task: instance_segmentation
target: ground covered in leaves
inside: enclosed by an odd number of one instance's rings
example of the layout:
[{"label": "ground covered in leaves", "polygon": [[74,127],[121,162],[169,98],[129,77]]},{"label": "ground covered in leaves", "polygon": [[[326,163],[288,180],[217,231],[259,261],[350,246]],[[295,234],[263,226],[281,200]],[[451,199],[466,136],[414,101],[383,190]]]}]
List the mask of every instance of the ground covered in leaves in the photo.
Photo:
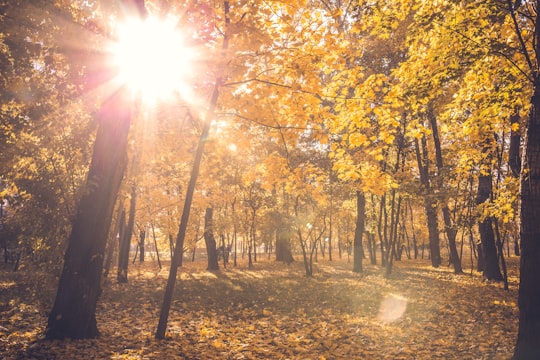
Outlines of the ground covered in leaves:
[{"label": "ground covered in leaves", "polygon": [[303,263],[297,261],[289,266],[268,260],[260,261],[249,271],[243,262],[216,273],[206,271],[204,262],[187,263],[181,268],[169,320],[167,340],[154,340],[168,269],[159,270],[155,263],[130,265],[130,284],[119,285],[114,282],[106,286],[98,306],[97,317],[102,336],[92,340],[44,341],[43,337],[47,316],[53,301],[57,283],[54,274],[25,270],[14,273],[0,268],[0,358],[17,359],[348,359],[510,359],[516,337],[518,317],[517,300],[517,259],[510,259],[510,291],[504,291],[502,284],[484,282],[479,274],[454,275],[450,268],[432,269],[427,260],[397,262],[392,276],[387,279],[379,266],[367,266],[362,274],[351,273],[352,264],[345,261],[319,261],[314,267],[314,277],[304,277]]}]

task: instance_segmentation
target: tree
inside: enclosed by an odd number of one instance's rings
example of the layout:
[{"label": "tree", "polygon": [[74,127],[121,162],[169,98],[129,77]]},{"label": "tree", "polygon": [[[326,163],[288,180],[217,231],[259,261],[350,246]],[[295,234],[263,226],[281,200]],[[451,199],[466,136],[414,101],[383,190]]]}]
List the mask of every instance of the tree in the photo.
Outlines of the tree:
[{"label": "tree", "polygon": [[420,179],[423,187],[424,195],[424,204],[429,235],[429,241],[431,261],[433,267],[437,267],[441,265],[440,244],[438,226],[437,208],[436,201],[432,188],[430,176],[427,145],[427,141],[424,134],[421,139],[421,146],[416,138],[415,145],[418,167],[420,171]]},{"label": "tree", "polygon": [[362,260],[363,262],[363,243],[362,243],[365,226],[365,195],[361,191],[357,190],[356,192],[357,210],[356,228],[355,229],[353,244],[354,260],[353,272],[363,272]]},{"label": "tree", "polygon": [[[522,47],[522,54],[526,59],[529,66],[529,78],[534,91],[530,101],[530,110],[526,126],[524,153],[522,159],[521,181],[520,196],[521,200],[520,211],[521,217],[520,228],[521,248],[520,283],[518,303],[520,311],[518,335],[513,359],[535,359],[540,358],[540,288],[538,284],[540,276],[540,215],[538,208],[540,201],[540,57],[530,58],[529,48],[526,47],[518,17],[518,11],[509,0],[508,7],[516,28],[516,36]],[[528,13],[534,24],[532,41],[533,45],[532,53],[538,55],[540,50],[540,1],[533,2],[524,4],[521,10],[525,17]],[[520,6],[521,2],[517,1],[515,6]]]},{"label": "tree", "polygon": [[214,236],[213,217],[213,208],[209,206],[206,210],[204,218],[204,236],[206,247],[208,262],[207,270],[214,271],[220,270],[219,269],[216,241]]},{"label": "tree", "polygon": [[[123,231],[120,233],[119,242],[118,267],[117,270],[117,281],[120,283],[128,283],[128,275],[129,257],[131,242],[135,220],[135,214],[137,199],[136,201],[137,192],[137,188],[136,184],[132,184],[132,187],[130,197],[130,201],[129,214],[127,222],[123,227]],[[122,218],[126,217],[124,215]]]},{"label": "tree", "polygon": [[[54,304],[49,315],[46,332],[46,339],[62,339],[67,337],[79,339],[98,337],[99,333],[95,315],[97,302],[101,291],[101,278],[105,247],[117,195],[127,164],[127,142],[133,108],[132,97],[125,87],[121,87],[105,100],[98,115],[99,126],[94,145],[93,154],[87,178],[85,192],[80,201],[69,238],[62,271]],[[136,3],[141,14],[145,12],[144,1]]]},{"label": "tree", "polygon": [[[214,116],[219,96],[219,90],[222,85],[223,80],[219,75],[215,80],[208,108],[206,114],[202,115],[202,128],[198,143],[196,148],[190,177],[186,192],[183,210],[176,240],[175,250],[172,256],[170,269],[163,302],[160,311],[160,315],[155,337],[158,339],[164,339],[175,285],[178,268],[180,261],[190,214],[194,193],[198,178],[206,140],[209,134],[212,120]],[[224,0],[223,9],[226,29],[230,23],[229,14],[229,2]],[[227,30],[225,30],[222,46],[223,53],[228,50],[229,39]]]},{"label": "tree", "polygon": [[64,259],[64,264],[54,304],[49,316],[46,333],[46,339],[62,339],[66,337],[80,339],[97,337],[99,333],[95,316],[96,306],[101,290],[101,277],[105,246],[114,209],[116,198],[127,163],[126,145],[131,117],[131,97],[122,87],[105,102],[99,115],[100,124],[94,146],[94,151],[87,180],[86,191],[79,203],[77,214],[74,220]]},{"label": "tree", "polygon": [[275,242],[276,242],[275,250],[276,254],[276,261],[280,261],[284,262],[288,264],[292,263],[294,259],[291,248],[292,225],[289,223],[291,222],[288,216],[279,212],[275,212],[274,217],[276,218],[275,222],[276,234],[275,233],[276,238]]},{"label": "tree", "polygon": [[[461,259],[457,251],[456,241],[457,229],[451,218],[451,212],[449,208],[447,199],[442,199],[442,210],[444,223],[450,251],[450,261],[453,265],[455,274],[459,274],[463,273],[461,262]],[[436,156],[436,165],[438,173],[437,176],[439,190],[442,190],[445,179],[444,178],[445,169],[443,163],[443,159],[441,143],[439,133],[437,120],[434,114],[429,113],[428,116],[430,122],[432,135]]]},{"label": "tree", "polygon": [[[15,200],[18,206],[12,201],[12,215],[5,223],[22,235],[15,245],[24,255],[21,260],[29,260],[41,265],[50,261],[52,265],[61,263],[70,229],[70,222],[75,214],[75,205],[82,194],[81,190],[84,183],[96,125],[82,105],[81,88],[76,81],[85,64],[74,62],[62,44],[68,33],[79,34],[80,24],[85,22],[91,10],[72,13],[69,1],[52,2],[40,0],[33,0],[22,3],[4,2],[0,5],[0,126],[0,177],[3,184],[2,192]],[[65,27],[57,27],[57,18],[53,14],[63,19]]]},{"label": "tree", "polygon": [[[480,235],[482,250],[482,255],[483,259],[482,263],[484,276],[489,280],[502,281],[503,278],[499,266],[497,250],[495,243],[495,236],[493,228],[493,220],[491,216],[481,214],[478,224],[478,231]],[[481,169],[478,179],[478,188],[476,200],[476,204],[480,206],[490,199],[492,194],[492,171],[489,169]]]}]

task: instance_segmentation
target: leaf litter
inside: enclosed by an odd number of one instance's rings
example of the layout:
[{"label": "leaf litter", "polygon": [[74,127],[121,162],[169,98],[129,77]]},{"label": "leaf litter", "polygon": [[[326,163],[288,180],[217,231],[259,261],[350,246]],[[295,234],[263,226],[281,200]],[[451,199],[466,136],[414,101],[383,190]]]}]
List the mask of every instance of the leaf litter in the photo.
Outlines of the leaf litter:
[{"label": "leaf litter", "polygon": [[432,268],[423,260],[397,262],[393,273],[387,280],[381,267],[367,265],[363,273],[353,274],[351,262],[321,260],[315,264],[313,278],[305,277],[302,263],[298,261],[288,266],[268,260],[257,262],[251,271],[242,261],[237,268],[231,266],[218,272],[207,272],[203,263],[185,263],[178,278],[165,341],[154,339],[168,269],[159,271],[154,263],[149,262],[132,266],[129,284],[117,284],[113,281],[105,287],[96,313],[101,337],[89,340],[44,341],[43,337],[48,314],[54,298],[57,281],[48,273],[0,271],[0,358],[17,359],[305,359],[511,359],[518,323],[517,294],[518,284],[517,271],[518,259],[512,257],[509,261],[510,275],[510,291],[505,291],[500,283],[483,282],[480,274],[455,275],[449,267]]}]

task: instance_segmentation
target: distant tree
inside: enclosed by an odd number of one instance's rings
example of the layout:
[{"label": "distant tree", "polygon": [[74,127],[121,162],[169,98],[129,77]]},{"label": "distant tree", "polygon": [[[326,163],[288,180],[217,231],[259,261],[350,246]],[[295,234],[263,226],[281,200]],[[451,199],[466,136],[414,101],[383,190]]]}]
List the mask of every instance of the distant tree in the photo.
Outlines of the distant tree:
[{"label": "distant tree", "polygon": [[291,238],[293,229],[292,228],[289,219],[282,214],[277,212],[273,215],[276,219],[275,223],[276,233],[275,232],[276,240],[275,253],[276,257],[276,261],[284,262],[288,264],[292,263],[294,259],[291,248]]},{"label": "distant tree", "polygon": [[[457,229],[455,225],[452,221],[451,212],[448,204],[448,200],[444,198],[441,200],[442,206],[443,219],[445,226],[445,230],[447,237],[450,254],[450,261],[453,265],[455,274],[459,274],[463,273],[460,257],[457,250],[456,241]],[[430,124],[433,142],[435,150],[435,162],[438,174],[437,173],[436,184],[439,191],[443,190],[444,186],[446,170],[444,166],[441,142],[439,132],[439,127],[437,119],[433,113],[429,113],[428,117]]]},{"label": "distant tree", "polygon": [[204,236],[207,253],[208,263],[207,269],[215,271],[215,270],[219,270],[218,258],[217,253],[217,245],[214,234],[213,221],[213,208],[209,206],[206,210],[204,220],[205,218],[204,227]]},{"label": "distant tree", "polygon": [[366,206],[365,195],[361,191],[357,190],[356,193],[357,208],[356,221],[353,244],[353,272],[363,272],[363,236],[365,228],[365,204]]},{"label": "distant tree", "polygon": [[420,146],[418,139],[415,139],[415,147],[417,160],[424,197],[424,205],[427,221],[431,262],[433,267],[438,267],[441,265],[440,244],[438,225],[438,221],[436,204],[436,200],[433,192],[432,181],[430,176],[428,152],[427,141],[425,135],[421,139]]},{"label": "distant tree", "polygon": [[133,231],[135,222],[135,213],[136,209],[137,197],[137,188],[134,183],[131,190],[129,214],[128,218],[127,223],[120,234],[119,241],[119,253],[118,257],[117,280],[120,283],[128,283],[128,275],[129,257],[131,241],[133,235]]}]

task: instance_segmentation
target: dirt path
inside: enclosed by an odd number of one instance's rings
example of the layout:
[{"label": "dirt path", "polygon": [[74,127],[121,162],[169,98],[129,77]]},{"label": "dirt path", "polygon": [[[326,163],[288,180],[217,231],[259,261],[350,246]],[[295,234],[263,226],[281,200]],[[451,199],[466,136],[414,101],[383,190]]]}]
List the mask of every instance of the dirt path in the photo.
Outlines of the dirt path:
[{"label": "dirt path", "polygon": [[386,280],[380,267],[368,266],[363,274],[353,274],[345,261],[321,261],[315,265],[314,278],[306,278],[300,261],[289,266],[269,261],[257,262],[254,270],[247,270],[244,265],[214,273],[205,271],[202,263],[187,263],[181,271],[169,320],[168,340],[156,341],[153,337],[157,324],[167,273],[166,269],[158,271],[156,264],[131,266],[130,283],[126,285],[111,284],[105,290],[98,308],[98,322],[102,335],[99,339],[79,341],[42,341],[47,314],[53,299],[56,283],[50,275],[0,270],[0,358],[13,359],[326,359],[508,359],[511,355],[517,331],[517,259],[511,259],[510,291],[504,291],[501,284],[482,282],[479,274],[455,276],[449,268],[432,269],[426,261],[399,261],[391,278]]}]

